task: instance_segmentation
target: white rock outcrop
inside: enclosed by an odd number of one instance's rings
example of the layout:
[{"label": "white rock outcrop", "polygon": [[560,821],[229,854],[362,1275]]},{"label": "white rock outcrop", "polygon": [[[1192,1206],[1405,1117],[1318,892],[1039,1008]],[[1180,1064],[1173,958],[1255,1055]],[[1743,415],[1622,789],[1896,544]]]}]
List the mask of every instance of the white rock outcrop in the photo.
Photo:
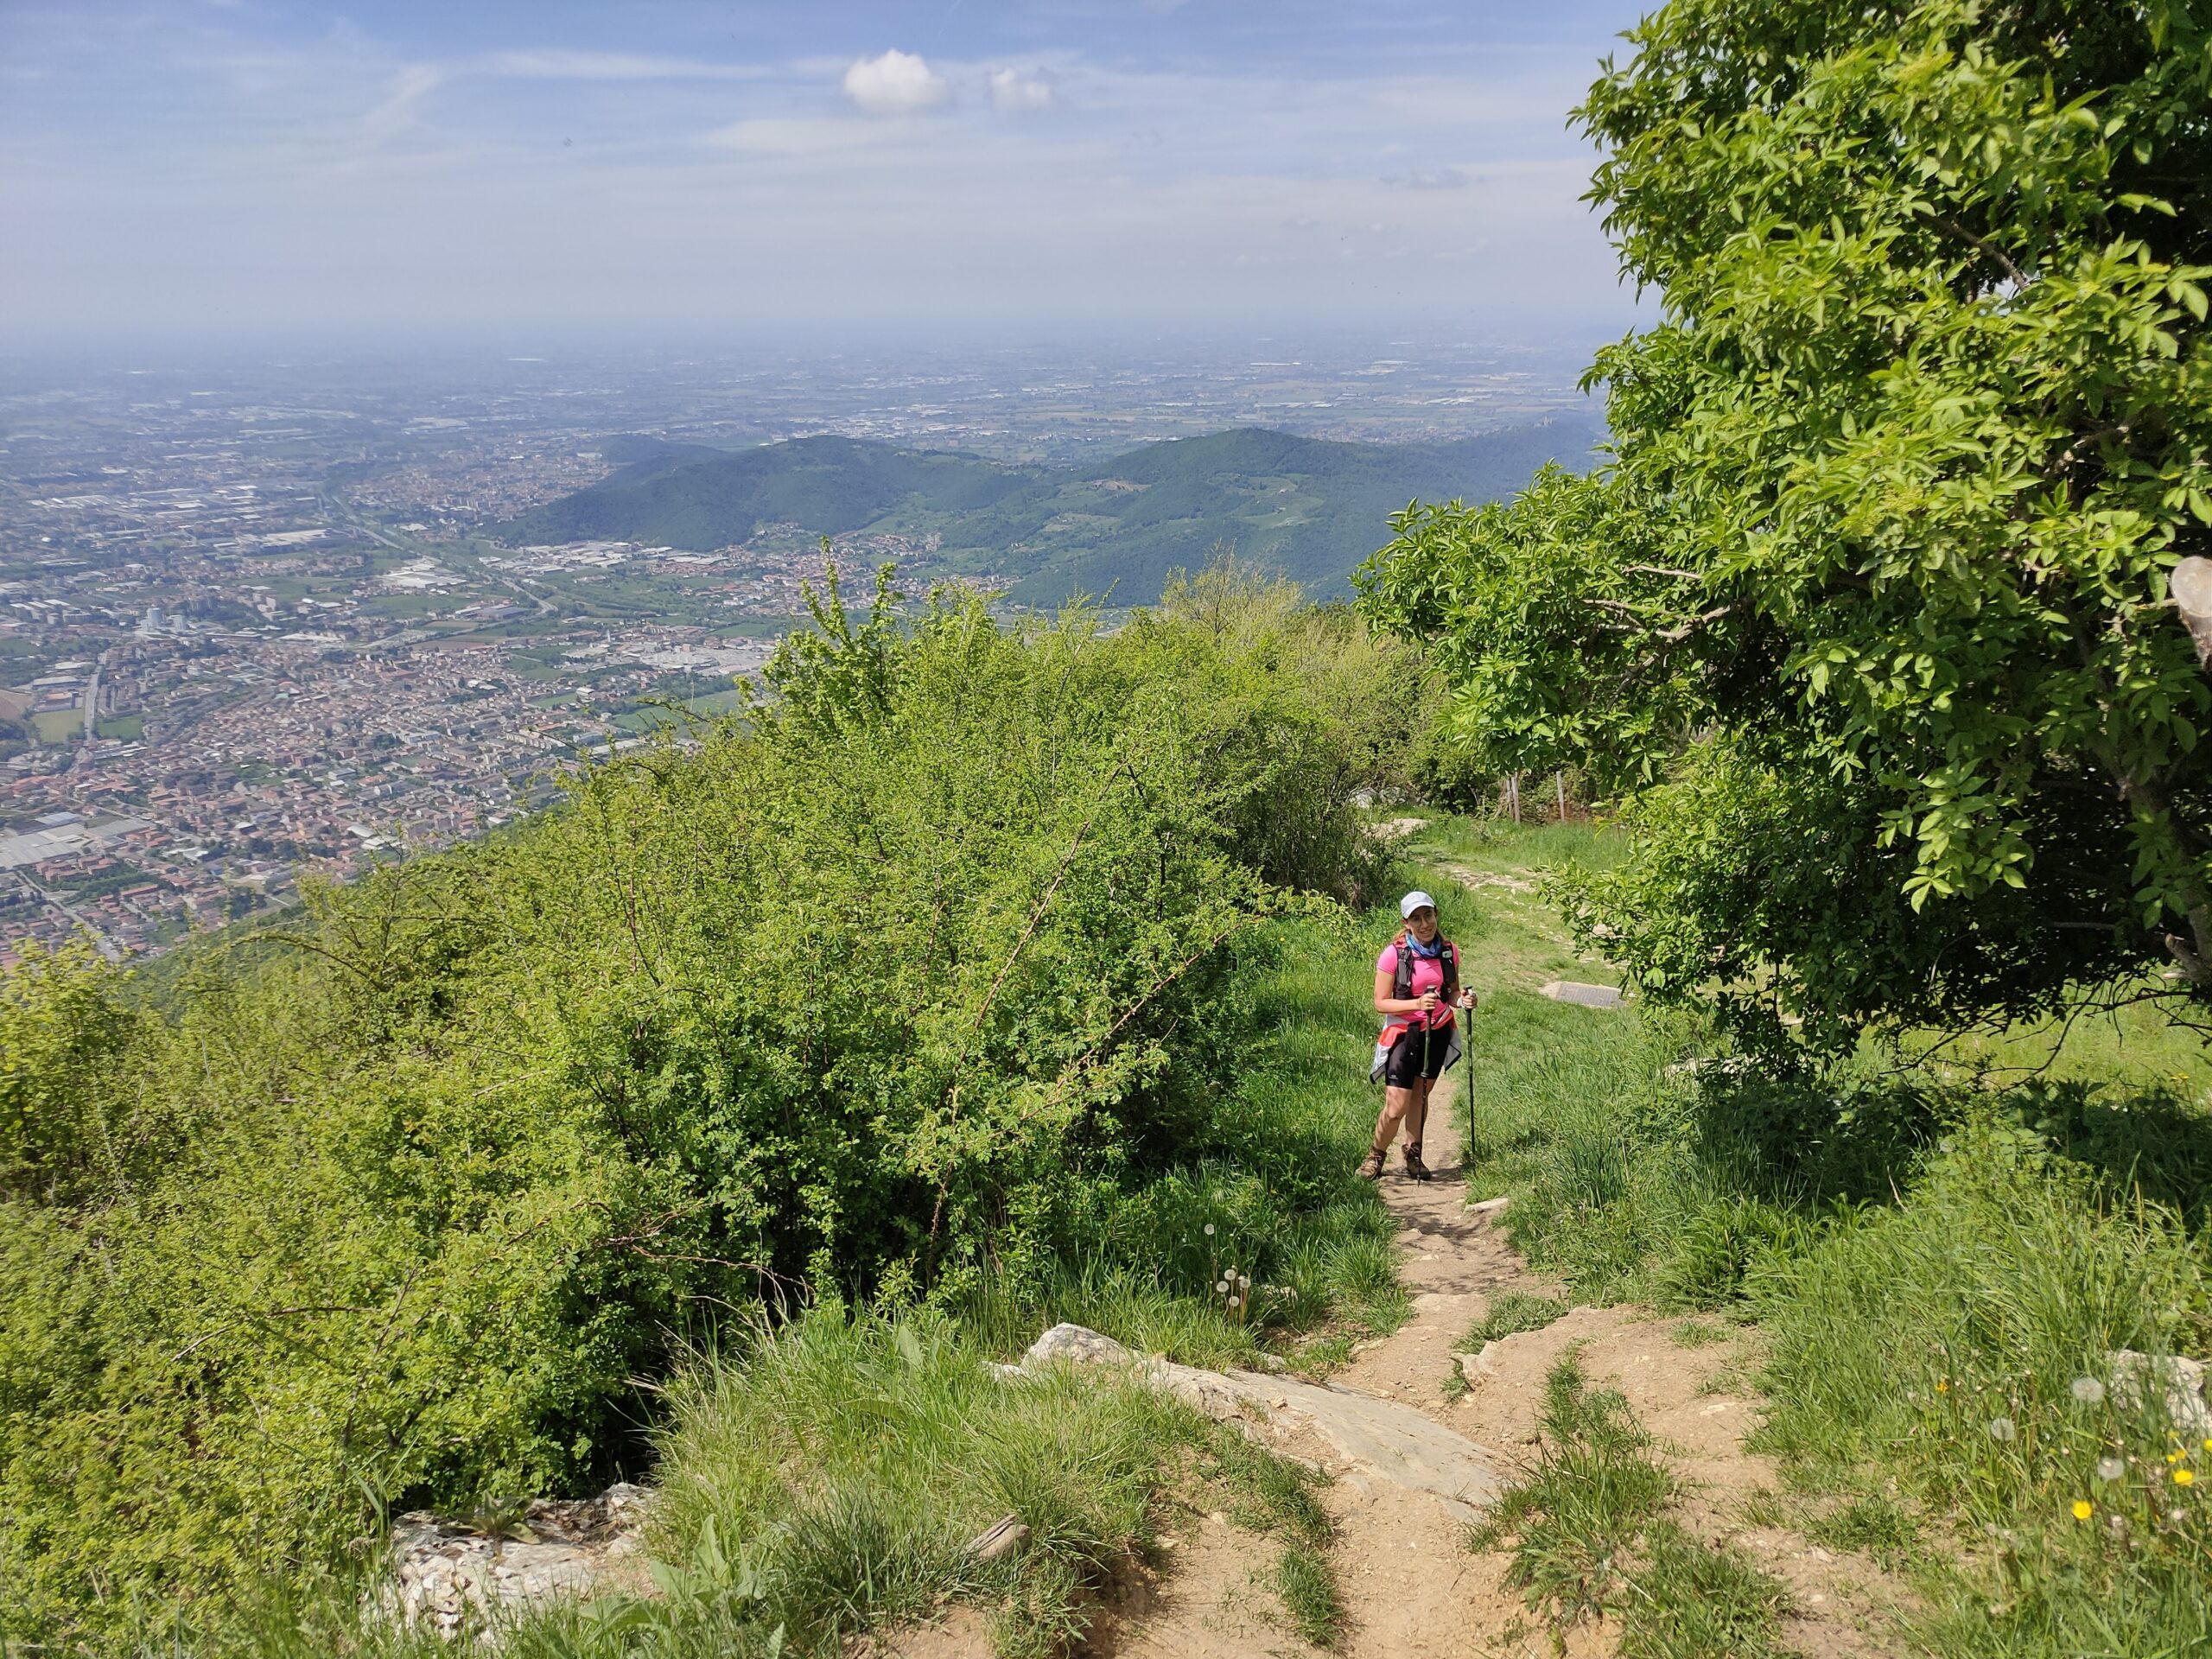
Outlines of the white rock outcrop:
[{"label": "white rock outcrop", "polygon": [[2139,1409],[2152,1387],[2163,1392],[2166,1416],[2172,1431],[2192,1442],[2212,1439],[2212,1407],[2205,1398],[2207,1368],[2204,1363],[2180,1357],[2156,1357],[2130,1350],[2120,1350],[2107,1356],[2113,1399],[2127,1410]]},{"label": "white rock outcrop", "polygon": [[1307,1383],[1280,1376],[1239,1370],[1217,1372],[1139,1356],[1118,1342],[1084,1327],[1064,1324],[1046,1332],[1027,1351],[1016,1374],[1058,1363],[1124,1367],[1217,1421],[1259,1421],[1310,1428],[1356,1472],[1434,1497],[1459,1519],[1472,1520],[1502,1489],[1498,1456],[1407,1406],[1341,1387]]},{"label": "white rock outcrop", "polygon": [[393,1611],[409,1624],[426,1622],[443,1636],[453,1636],[472,1614],[520,1610],[564,1597],[584,1597],[603,1587],[636,1592],[647,1580],[640,1541],[651,1492],[632,1484],[619,1483],[595,1498],[573,1501],[539,1500],[531,1504],[512,1532],[497,1535],[420,1510],[400,1516],[391,1531],[394,1563]]}]

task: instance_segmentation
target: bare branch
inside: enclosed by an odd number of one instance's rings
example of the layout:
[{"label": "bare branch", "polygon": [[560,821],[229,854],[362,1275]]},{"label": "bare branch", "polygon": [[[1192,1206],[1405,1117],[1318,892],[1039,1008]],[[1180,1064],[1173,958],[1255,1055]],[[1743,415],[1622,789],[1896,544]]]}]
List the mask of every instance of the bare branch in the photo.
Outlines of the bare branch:
[{"label": "bare branch", "polygon": [[1698,629],[1730,614],[1739,607],[1732,602],[1715,607],[1670,629],[1657,632],[1653,637],[1665,644],[1677,644],[1685,640]]},{"label": "bare branch", "polygon": [[1995,244],[1974,232],[1948,216],[1925,211],[1924,217],[1936,228],[1967,243],[1999,265],[2015,285],[2024,286],[2029,281],[2027,275]]}]

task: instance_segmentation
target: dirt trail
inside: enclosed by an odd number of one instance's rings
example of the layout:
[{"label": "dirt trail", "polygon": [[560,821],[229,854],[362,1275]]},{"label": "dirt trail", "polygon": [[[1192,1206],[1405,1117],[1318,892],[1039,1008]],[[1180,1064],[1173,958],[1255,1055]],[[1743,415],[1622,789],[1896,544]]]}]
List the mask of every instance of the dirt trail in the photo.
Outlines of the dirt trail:
[{"label": "dirt trail", "polygon": [[[1401,1221],[1402,1279],[1414,1295],[1414,1317],[1396,1332],[1359,1351],[1335,1382],[1413,1405],[1514,1463],[1535,1450],[1546,1373],[1570,1345],[1580,1344],[1581,1365],[1594,1383],[1619,1389],[1688,1492],[1681,1518],[1706,1539],[1732,1541],[1789,1586],[1798,1610],[1784,1629],[1785,1645],[1806,1656],[1881,1654],[1895,1649],[1889,1614],[1898,1592],[1871,1562],[1822,1550],[1792,1531],[1748,1527],[1738,1511],[1746,1496],[1777,1484],[1772,1460],[1746,1452],[1742,1441],[1756,1421],[1757,1399],[1729,1386],[1752,1359],[1753,1333],[1731,1330],[1723,1339],[1692,1349],[1675,1339],[1681,1322],[1636,1308],[1577,1308],[1548,1327],[1496,1343],[1465,1396],[1451,1401],[1443,1385],[1456,1367],[1454,1346],[1502,1291],[1556,1294],[1559,1287],[1529,1271],[1507,1243],[1493,1208],[1467,1208],[1447,1086],[1424,1135],[1436,1180],[1423,1185],[1388,1175],[1382,1196]],[[1338,1567],[1352,1623],[1344,1649],[1352,1659],[1395,1656],[1550,1655],[1551,1639],[1505,1582],[1506,1557],[1468,1553],[1459,1528],[1438,1510],[1352,1476],[1338,1478],[1329,1493],[1339,1534]],[[1614,1634],[1602,1624],[1569,1632],[1570,1656],[1611,1654]]]},{"label": "dirt trail", "polygon": [[[1782,1633],[1785,1647],[1809,1659],[1898,1652],[1891,1614],[1902,1592],[1869,1560],[1823,1549],[1789,1529],[1751,1525],[1741,1511],[1747,1497],[1777,1485],[1773,1463],[1743,1448],[1758,1404],[1736,1381],[1754,1362],[1756,1335],[1705,1322],[1713,1338],[1693,1348],[1675,1339],[1683,1321],[1631,1307],[1574,1309],[1547,1328],[1493,1343],[1463,1397],[1447,1395],[1457,1344],[1501,1292],[1557,1294],[1559,1287],[1530,1272],[1505,1241],[1496,1205],[1468,1208],[1447,1077],[1424,1135],[1434,1181],[1417,1185],[1390,1171],[1382,1193],[1401,1224],[1402,1280],[1413,1295],[1412,1318],[1391,1336],[1359,1345],[1330,1387],[1408,1406],[1485,1450],[1506,1472],[1534,1452],[1547,1371],[1572,1344],[1592,1384],[1618,1389],[1687,1491],[1677,1517],[1705,1540],[1733,1543],[1789,1586],[1796,1606]],[[1463,1542],[1468,1509],[1400,1483],[1281,1411],[1258,1433],[1332,1476],[1324,1498],[1336,1524],[1335,1561],[1348,1621],[1340,1652],[1348,1659],[1550,1659],[1552,1634],[1506,1582],[1507,1557],[1471,1553]],[[1163,1536],[1158,1568],[1132,1573],[1094,1629],[1090,1659],[1319,1659],[1275,1615],[1268,1581],[1278,1546],[1211,1515],[1179,1515]],[[918,1659],[952,1659],[988,1651],[977,1623],[957,1615],[949,1624],[887,1641],[884,1649]],[[1616,1630],[1602,1622],[1569,1630],[1563,1651],[1573,1659],[1599,1659],[1616,1651]]]}]

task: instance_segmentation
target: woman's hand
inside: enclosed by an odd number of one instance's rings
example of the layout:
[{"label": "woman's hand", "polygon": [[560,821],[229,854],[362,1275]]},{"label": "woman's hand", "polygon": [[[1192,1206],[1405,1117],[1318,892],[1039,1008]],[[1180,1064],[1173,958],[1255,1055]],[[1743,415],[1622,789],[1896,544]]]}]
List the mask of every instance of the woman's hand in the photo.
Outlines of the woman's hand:
[{"label": "woman's hand", "polygon": [[1471,1012],[1478,1005],[1478,1000],[1475,994],[1470,989],[1463,988],[1458,996],[1456,1006],[1463,1010]]},{"label": "woman's hand", "polygon": [[1433,1012],[1440,1005],[1440,998],[1437,993],[1432,992],[1424,994],[1416,1000],[1415,1006],[1420,1012],[1426,1014]]}]

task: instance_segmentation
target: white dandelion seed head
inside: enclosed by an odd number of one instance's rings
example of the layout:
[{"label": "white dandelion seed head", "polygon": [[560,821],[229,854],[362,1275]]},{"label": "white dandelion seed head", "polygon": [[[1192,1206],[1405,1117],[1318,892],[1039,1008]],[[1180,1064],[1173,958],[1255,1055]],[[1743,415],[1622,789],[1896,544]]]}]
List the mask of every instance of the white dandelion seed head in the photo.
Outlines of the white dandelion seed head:
[{"label": "white dandelion seed head", "polygon": [[1228,1280],[1224,1279],[1217,1281],[1215,1287],[1217,1293],[1227,1294],[1230,1289],[1230,1285]]},{"label": "white dandelion seed head", "polygon": [[2017,1428],[2015,1422],[2009,1417],[2000,1416],[1992,1421],[1987,1428],[1992,1438],[2000,1442],[2009,1442],[2015,1438]]},{"label": "white dandelion seed head", "polygon": [[2187,1511],[2180,1507],[2175,1507],[2168,1511],[2167,1518],[2171,1524],[2179,1525],[2184,1522],[2187,1517]]},{"label": "white dandelion seed head", "polygon": [[1243,1300],[1240,1295],[1230,1295],[1228,1299],[1228,1306],[1233,1309],[1242,1306]]},{"label": "white dandelion seed head", "polygon": [[2099,1478],[2108,1482],[2120,1478],[2126,1473],[2126,1465],[2125,1459],[2116,1456],[2107,1456],[2098,1462],[2095,1471]]},{"label": "white dandelion seed head", "polygon": [[1215,1224],[1209,1222],[1204,1225],[1204,1234],[1210,1237],[1215,1236],[1217,1230]]},{"label": "white dandelion seed head", "polygon": [[2094,1376],[2083,1376],[2075,1379],[2069,1387],[2074,1400],[2087,1405],[2094,1405],[2101,1402],[2106,1396],[2105,1385]]}]

